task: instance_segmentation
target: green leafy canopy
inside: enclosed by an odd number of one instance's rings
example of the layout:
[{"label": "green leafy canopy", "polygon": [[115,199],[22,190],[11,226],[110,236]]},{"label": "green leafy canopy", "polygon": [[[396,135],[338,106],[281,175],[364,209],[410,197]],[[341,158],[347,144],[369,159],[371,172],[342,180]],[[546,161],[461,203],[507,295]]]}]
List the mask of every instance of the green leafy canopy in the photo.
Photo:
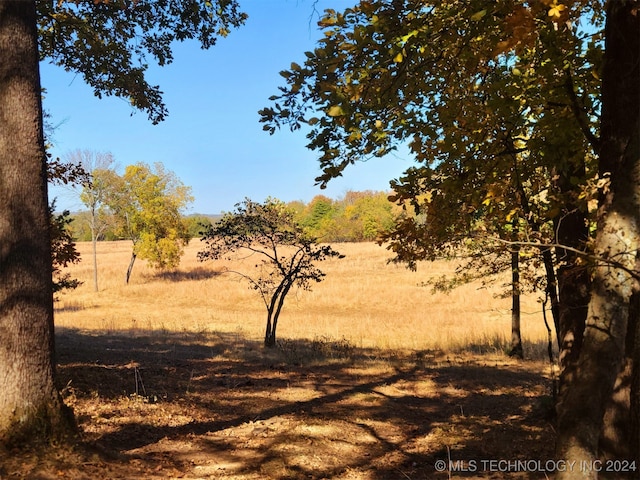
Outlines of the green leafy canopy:
[{"label": "green leafy canopy", "polygon": [[169,63],[173,60],[171,47],[174,42],[195,39],[206,49],[214,45],[218,37],[228,35],[231,29],[243,24],[248,16],[239,10],[239,4],[234,0],[69,0],[37,0],[40,55],[42,59],[47,59],[69,71],[80,73],[84,79],[94,90],[95,96],[114,95],[129,100],[132,106],[146,112],[153,123],[161,122],[167,114],[159,86],[149,84],[145,76],[150,58],[161,66]]},{"label": "green leafy canopy", "polygon": [[572,208],[588,213],[588,201],[593,198],[594,160],[598,147],[599,77],[602,55],[602,4],[594,1],[573,1],[560,5],[554,1],[526,2],[518,0],[482,1],[363,1],[341,13],[329,9],[319,24],[325,34],[303,65],[293,64],[282,75],[286,83],[272,99],[273,104],[259,112],[266,131],[273,132],[283,126],[307,130],[308,147],[319,152],[322,173],[316,180],[323,186],[356,161],[372,156],[383,156],[402,145],[408,148],[418,164],[392,183],[394,200],[418,215],[401,218],[391,239],[399,258],[410,262],[436,255],[450,242],[460,242],[479,234],[513,239],[513,219],[521,219],[519,234],[540,239],[548,222],[556,222]]}]

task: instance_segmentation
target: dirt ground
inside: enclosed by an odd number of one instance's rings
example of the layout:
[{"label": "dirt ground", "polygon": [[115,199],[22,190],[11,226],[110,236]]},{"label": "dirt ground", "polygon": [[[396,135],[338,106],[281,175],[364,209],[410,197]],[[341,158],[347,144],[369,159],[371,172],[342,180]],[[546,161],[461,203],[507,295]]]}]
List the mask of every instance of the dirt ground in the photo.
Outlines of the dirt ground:
[{"label": "dirt ground", "polygon": [[[541,362],[517,361],[501,355],[448,355],[438,352],[394,352],[357,349],[345,341],[319,339],[312,341],[281,341],[278,348],[269,350],[239,334],[153,332],[135,331],[109,335],[60,328],[57,333],[58,378],[66,403],[74,409],[82,440],[75,446],[55,446],[46,450],[3,452],[0,465],[0,479],[70,479],[360,479],[553,478],[553,474],[536,467],[553,458],[554,434],[552,429],[549,367]],[[451,469],[442,470],[441,461],[451,461]],[[506,464],[516,460],[529,461],[525,464]]]}]

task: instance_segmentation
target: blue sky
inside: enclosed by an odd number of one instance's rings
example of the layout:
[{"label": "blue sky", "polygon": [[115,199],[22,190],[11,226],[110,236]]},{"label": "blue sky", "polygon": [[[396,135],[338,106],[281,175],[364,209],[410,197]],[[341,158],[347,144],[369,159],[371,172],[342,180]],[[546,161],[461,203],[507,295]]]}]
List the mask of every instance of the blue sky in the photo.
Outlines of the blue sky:
[{"label": "blue sky", "polygon": [[[233,210],[233,205],[247,197],[260,202],[270,195],[285,201],[301,200],[307,202],[320,193],[336,199],[349,190],[389,190],[389,180],[397,177],[412,164],[410,159],[401,155],[359,163],[346,171],[344,177],[332,180],[325,191],[314,185],[314,179],[319,173],[318,153],[307,150],[304,132],[283,130],[272,136],[262,130],[257,110],[269,105],[268,99],[285,82],[278,72],[288,68],[293,61],[303,64],[305,51],[312,50],[320,36],[312,0],[239,0],[243,10],[249,14],[248,22],[205,52],[194,42],[175,45],[173,64],[163,67],[150,67],[149,78],[151,84],[159,84],[169,111],[169,117],[159,125],[153,126],[144,112],[134,112],[127,101],[113,97],[97,99],[82,78],[45,62],[41,66],[42,85],[47,91],[44,106],[52,116],[52,123],[59,124],[53,136],[55,156],[64,158],[64,154],[77,148],[112,153],[120,167],[140,162],[151,164],[161,162],[191,188],[195,200],[187,213],[216,213]],[[49,197],[56,197],[58,209],[67,208],[75,211],[83,209],[77,195],[67,189],[51,188]],[[341,10],[352,5],[355,0],[319,0],[315,8],[321,12],[326,8]]]}]

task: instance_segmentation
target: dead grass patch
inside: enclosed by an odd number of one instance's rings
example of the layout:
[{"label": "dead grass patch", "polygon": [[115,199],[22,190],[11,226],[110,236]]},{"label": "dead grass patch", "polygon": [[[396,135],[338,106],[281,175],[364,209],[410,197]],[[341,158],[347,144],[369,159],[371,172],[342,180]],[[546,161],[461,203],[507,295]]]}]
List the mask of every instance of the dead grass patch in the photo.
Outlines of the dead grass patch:
[{"label": "dead grass patch", "polygon": [[[286,300],[278,331],[281,340],[305,339],[311,341],[324,337],[344,340],[353,346],[389,350],[436,350],[478,353],[499,353],[507,350],[510,331],[510,299],[497,298],[508,278],[499,279],[493,288],[480,288],[477,284],[465,285],[449,293],[433,293],[421,284],[428,278],[452,271],[455,265],[445,261],[421,263],[416,273],[388,262],[390,253],[376,244],[337,244],[334,248],[347,256],[343,260],[332,259],[320,265],[328,276],[310,292],[293,292]],[[236,265],[225,261],[199,262],[195,255],[202,245],[195,239],[187,248],[180,268],[172,272],[157,272],[149,269],[143,261],[136,263],[130,285],[123,284],[130,253],[130,244],[126,242],[105,242],[99,244],[99,293],[93,292],[90,243],[80,243],[79,248],[84,261],[69,268],[69,273],[84,282],[78,290],[61,295],[56,307],[56,322],[59,326],[111,332],[126,330],[164,330],[172,332],[203,331],[237,332],[256,340],[262,338],[266,313],[261,300],[240,277],[228,270],[250,271],[253,265],[250,258]],[[522,328],[528,358],[541,359],[546,355],[547,332],[543,322],[541,308],[535,296],[524,297]]]}]

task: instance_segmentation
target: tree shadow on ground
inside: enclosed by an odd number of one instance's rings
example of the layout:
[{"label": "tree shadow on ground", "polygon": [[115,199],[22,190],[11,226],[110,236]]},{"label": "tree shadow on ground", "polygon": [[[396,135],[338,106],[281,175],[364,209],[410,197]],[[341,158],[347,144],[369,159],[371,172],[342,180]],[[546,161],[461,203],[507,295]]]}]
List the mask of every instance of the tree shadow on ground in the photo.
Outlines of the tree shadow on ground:
[{"label": "tree shadow on ground", "polygon": [[[58,379],[69,402],[76,410],[85,441],[121,456],[120,470],[135,467],[167,477],[179,472],[184,478],[380,478],[545,478],[543,471],[507,472],[493,469],[490,460],[551,460],[554,438],[547,416],[549,383],[540,364],[518,362],[499,356],[446,355],[440,352],[388,352],[354,347],[344,340],[283,340],[276,349],[264,349],[261,344],[234,333],[198,333],[139,332],[135,335],[102,335],[61,328],[57,333]],[[438,471],[439,461],[451,459],[453,470]]]},{"label": "tree shadow on ground", "polygon": [[156,271],[149,275],[152,280],[162,280],[172,282],[195,281],[205,280],[217,277],[229,271],[225,268],[217,270],[212,270],[211,268],[201,267],[195,267],[188,270],[178,270]]}]

